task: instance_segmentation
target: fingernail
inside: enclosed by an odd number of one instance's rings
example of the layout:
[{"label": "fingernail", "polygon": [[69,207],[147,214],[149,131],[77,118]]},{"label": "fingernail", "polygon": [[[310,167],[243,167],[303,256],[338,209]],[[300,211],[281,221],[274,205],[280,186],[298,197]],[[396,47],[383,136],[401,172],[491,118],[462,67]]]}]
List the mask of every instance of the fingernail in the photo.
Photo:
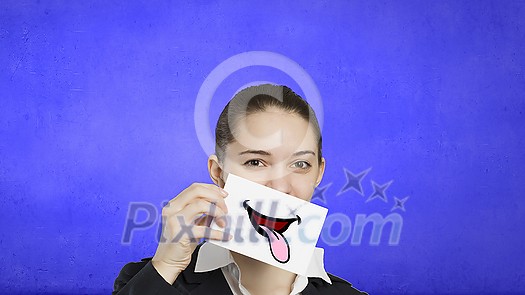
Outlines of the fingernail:
[{"label": "fingernail", "polygon": [[228,191],[227,193],[224,189],[221,189],[221,193],[223,196],[227,196],[228,195]]}]

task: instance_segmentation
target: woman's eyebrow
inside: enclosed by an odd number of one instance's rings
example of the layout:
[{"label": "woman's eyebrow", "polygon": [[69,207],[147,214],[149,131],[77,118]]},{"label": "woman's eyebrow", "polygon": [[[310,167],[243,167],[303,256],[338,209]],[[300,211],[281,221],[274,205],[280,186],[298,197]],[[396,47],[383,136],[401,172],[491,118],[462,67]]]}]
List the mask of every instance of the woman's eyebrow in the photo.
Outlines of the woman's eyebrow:
[{"label": "woman's eyebrow", "polygon": [[311,154],[315,156],[316,155],[315,152],[314,152],[310,150],[306,150],[302,151],[299,151],[294,153],[293,156],[299,156],[307,154]]},{"label": "woman's eyebrow", "polygon": [[[245,150],[247,151],[240,152],[239,155],[250,154],[254,154],[267,156],[271,156],[271,153],[268,152],[263,150]],[[309,154],[316,156],[316,153],[310,150],[306,150],[302,151],[299,151],[292,154],[293,157]]]},{"label": "woman's eyebrow", "polygon": [[248,150],[244,151],[240,153],[239,154],[239,155],[250,154],[256,154],[261,155],[268,156],[272,155],[268,152],[263,150]]}]

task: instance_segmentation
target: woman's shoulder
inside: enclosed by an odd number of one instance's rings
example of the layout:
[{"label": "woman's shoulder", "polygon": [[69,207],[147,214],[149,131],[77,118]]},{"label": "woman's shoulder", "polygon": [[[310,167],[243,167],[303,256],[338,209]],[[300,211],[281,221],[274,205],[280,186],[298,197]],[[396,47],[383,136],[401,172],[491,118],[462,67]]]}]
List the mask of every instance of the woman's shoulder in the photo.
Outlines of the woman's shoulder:
[{"label": "woman's shoulder", "polygon": [[368,294],[359,290],[352,286],[352,284],[345,280],[339,277],[332,274],[328,273],[328,275],[332,283],[331,284],[319,278],[309,278],[309,286],[306,288],[314,288],[321,294],[335,294],[364,295]]}]

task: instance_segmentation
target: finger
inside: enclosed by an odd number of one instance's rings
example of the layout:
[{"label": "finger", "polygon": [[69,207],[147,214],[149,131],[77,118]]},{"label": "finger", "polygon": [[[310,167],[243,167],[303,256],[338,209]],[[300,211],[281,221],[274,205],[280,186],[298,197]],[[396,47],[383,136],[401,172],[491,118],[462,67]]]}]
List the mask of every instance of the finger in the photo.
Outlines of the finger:
[{"label": "finger", "polygon": [[215,204],[205,200],[198,200],[190,204],[180,211],[177,215],[184,216],[186,223],[193,222],[201,216],[199,215],[205,214],[209,216],[215,217],[219,218],[225,216],[225,212]]},{"label": "finger", "polygon": [[196,238],[203,239],[201,238],[207,239],[223,241],[227,241],[231,239],[232,237],[231,235],[226,232],[215,230],[205,226],[196,226],[193,228],[193,232]]},{"label": "finger", "polygon": [[195,221],[196,226],[197,225],[202,226],[206,226],[210,227],[213,221],[215,220],[216,224],[220,227],[223,228],[226,226],[226,222],[224,216],[218,218],[208,215],[204,215],[200,217]]},{"label": "finger", "polygon": [[200,226],[210,226],[213,220],[213,217],[208,215],[204,215],[200,217],[195,221],[196,226],[197,225]]},{"label": "finger", "polygon": [[[229,239],[228,234],[218,230],[215,230],[207,226],[202,226],[191,223],[189,224],[184,222],[184,217],[180,215],[175,216],[171,216],[166,222],[167,226],[163,228],[161,241],[166,242],[187,244],[191,243],[200,242],[200,239],[204,238],[217,239]],[[218,237],[218,233],[222,233],[223,237]]]},{"label": "finger", "polygon": [[209,199],[213,198],[215,203],[225,212],[228,212],[227,207],[224,201],[224,199],[228,194],[226,191],[216,185],[200,183],[190,188],[191,193],[195,194],[201,198]]},{"label": "finger", "polygon": [[228,194],[225,191],[215,185],[207,184],[194,183],[184,190],[176,197],[169,201],[169,202],[165,207],[167,214],[174,214],[178,212],[198,198],[207,200],[215,203],[225,212],[227,212],[227,207],[224,201],[224,197]]}]

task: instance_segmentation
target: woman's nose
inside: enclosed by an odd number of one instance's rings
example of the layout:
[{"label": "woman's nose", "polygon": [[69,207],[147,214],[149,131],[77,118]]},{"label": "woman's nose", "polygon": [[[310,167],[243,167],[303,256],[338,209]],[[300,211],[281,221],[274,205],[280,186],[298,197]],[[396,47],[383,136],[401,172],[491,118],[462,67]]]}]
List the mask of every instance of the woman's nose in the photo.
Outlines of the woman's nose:
[{"label": "woman's nose", "polygon": [[271,188],[287,194],[291,194],[292,190],[292,186],[288,177],[284,176],[276,178],[274,178],[269,181],[268,180],[267,186]]}]

